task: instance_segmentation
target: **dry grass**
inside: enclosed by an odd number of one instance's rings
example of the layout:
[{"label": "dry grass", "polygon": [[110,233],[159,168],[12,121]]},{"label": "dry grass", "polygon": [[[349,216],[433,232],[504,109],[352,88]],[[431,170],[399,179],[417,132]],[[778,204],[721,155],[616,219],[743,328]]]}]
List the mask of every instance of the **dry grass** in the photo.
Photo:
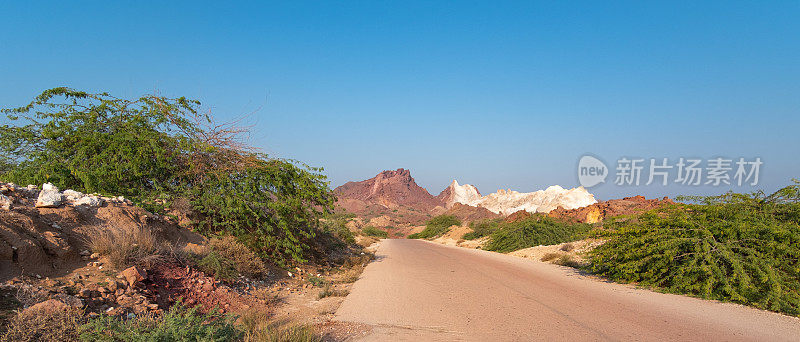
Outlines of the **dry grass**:
[{"label": "dry grass", "polygon": [[547,253],[543,255],[540,260],[544,262],[546,262],[554,260],[562,256],[562,254],[560,253]]},{"label": "dry grass", "polygon": [[558,265],[566,266],[575,268],[579,268],[583,266],[584,265],[573,256],[571,255],[562,255],[561,257],[557,259],[554,263]]},{"label": "dry grass", "polygon": [[158,240],[150,230],[141,228],[136,228],[131,230],[117,229],[100,229],[92,231],[88,234],[88,243],[91,250],[106,257],[111,264],[118,269],[126,268],[133,265],[137,265],[147,267],[151,267],[155,264],[163,261],[170,256],[175,256],[174,248],[169,244]]},{"label": "dry grass", "polygon": [[341,274],[341,276],[336,279],[336,282],[341,283],[353,283],[357,281],[360,277],[361,273],[363,272],[363,268],[361,267],[357,267],[349,269]]},{"label": "dry grass", "polygon": [[569,252],[575,249],[575,246],[571,243],[567,243],[563,245],[562,245],[560,249],[560,250],[565,252]]},{"label": "dry grass", "polygon": [[348,295],[350,291],[335,289],[329,284],[327,284],[318,295],[318,299],[320,299],[328,297],[344,297]]},{"label": "dry grass", "polygon": [[256,311],[248,311],[239,317],[238,322],[241,328],[245,331],[244,342],[312,342],[322,341],[322,337],[317,334],[311,327],[303,325],[295,325],[288,323],[274,322],[270,322],[269,316],[266,312]]},{"label": "dry grass", "polygon": [[267,273],[267,268],[262,259],[246,246],[238,241],[234,236],[226,236],[221,238],[213,238],[208,243],[208,248],[212,252],[216,252],[219,256],[232,262],[237,272],[249,278],[258,278]]},{"label": "dry grass", "polygon": [[78,327],[84,322],[83,312],[80,309],[70,308],[66,310],[51,311],[43,310],[27,311],[9,320],[7,330],[0,335],[0,341],[5,342],[18,342],[39,341],[48,342],[77,341],[79,337]]},{"label": "dry grass", "polygon": [[19,303],[25,307],[28,307],[33,305],[44,301],[48,299],[48,297],[46,293],[38,291],[32,286],[25,285],[18,287],[14,296]]}]

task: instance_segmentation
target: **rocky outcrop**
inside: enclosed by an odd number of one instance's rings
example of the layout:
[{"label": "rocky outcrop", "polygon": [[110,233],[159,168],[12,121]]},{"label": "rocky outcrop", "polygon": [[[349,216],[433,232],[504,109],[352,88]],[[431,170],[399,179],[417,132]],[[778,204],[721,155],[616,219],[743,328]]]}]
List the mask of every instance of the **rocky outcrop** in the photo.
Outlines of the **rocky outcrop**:
[{"label": "rocky outcrop", "polygon": [[451,184],[436,197],[444,204],[444,206],[449,209],[455,205],[453,204],[459,203],[468,205],[472,205],[480,201],[482,197],[477,188],[469,184],[461,185],[454,179]]},{"label": "rocky outcrop", "polygon": [[485,208],[471,206],[459,203],[455,203],[447,210],[442,214],[455,216],[465,223],[470,222],[488,219],[499,218],[501,215],[492,212]]},{"label": "rocky outcrop", "polygon": [[672,200],[666,197],[659,199],[647,199],[642,196],[634,196],[621,199],[610,200],[596,203],[585,207],[573,209],[567,209],[560,207],[547,214],[551,217],[575,222],[588,223],[594,223],[601,222],[608,218],[641,213],[650,210],[674,203]]}]

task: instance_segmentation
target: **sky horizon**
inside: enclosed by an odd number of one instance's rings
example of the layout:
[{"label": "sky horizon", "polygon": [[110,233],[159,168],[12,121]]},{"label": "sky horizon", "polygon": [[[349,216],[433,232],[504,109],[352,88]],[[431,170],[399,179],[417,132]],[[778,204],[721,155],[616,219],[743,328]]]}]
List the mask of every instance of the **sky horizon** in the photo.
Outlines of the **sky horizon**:
[{"label": "sky horizon", "polygon": [[5,15],[0,25],[0,108],[23,106],[43,90],[60,86],[130,98],[150,93],[197,99],[221,121],[241,118],[253,128],[248,141],[268,154],[324,168],[333,187],[370,178],[384,170],[409,169],[419,185],[436,195],[453,180],[474,185],[485,195],[503,187],[527,193],[556,184],[569,188],[578,186],[577,164],[582,155],[598,156],[613,171],[619,158],[668,159],[673,165],[680,159],[761,159],[760,180],[757,186],[688,186],[671,182],[668,186],[617,186],[611,173],[605,183],[589,189],[601,200],[641,194],[650,197],[777,189],[800,177],[800,161],[794,148],[800,146],[800,36],[800,2],[690,2],[638,3],[464,2],[456,5],[420,2],[284,3],[208,3],[195,1],[162,3],[52,2],[2,3],[0,9]]}]

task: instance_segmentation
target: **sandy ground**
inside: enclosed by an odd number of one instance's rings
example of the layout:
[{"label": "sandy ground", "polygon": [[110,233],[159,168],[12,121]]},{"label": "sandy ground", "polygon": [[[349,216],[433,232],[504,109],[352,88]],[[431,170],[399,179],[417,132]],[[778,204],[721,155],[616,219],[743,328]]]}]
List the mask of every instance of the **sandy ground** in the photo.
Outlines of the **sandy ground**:
[{"label": "sandy ground", "polygon": [[[508,253],[507,255],[540,261],[545,261],[541,259],[548,254],[561,256],[562,255],[567,255],[572,256],[574,260],[581,262],[585,262],[585,254],[604,242],[603,240],[595,239],[586,239],[582,240],[552,245],[537,246],[523,249]],[[554,258],[548,261],[553,261],[556,259]]]},{"label": "sandy ground", "polygon": [[357,339],[368,341],[442,341],[461,340],[465,341],[596,340],[677,341],[796,341],[800,327],[800,319],[743,306],[675,295],[657,293],[624,285],[605,282],[580,274],[574,269],[492,252],[444,246],[423,240],[383,240],[375,260],[369,265],[335,314],[335,321],[372,325],[372,333]]}]

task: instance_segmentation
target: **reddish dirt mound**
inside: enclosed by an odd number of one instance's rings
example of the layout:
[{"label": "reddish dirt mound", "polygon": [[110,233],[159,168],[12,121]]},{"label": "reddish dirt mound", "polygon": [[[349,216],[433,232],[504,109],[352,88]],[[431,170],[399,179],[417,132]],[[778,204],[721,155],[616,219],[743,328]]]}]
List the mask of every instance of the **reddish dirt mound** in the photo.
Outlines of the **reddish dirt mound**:
[{"label": "reddish dirt mound", "polygon": [[642,196],[635,196],[621,199],[611,200],[596,203],[582,208],[567,210],[560,207],[547,214],[551,217],[575,222],[590,223],[600,222],[607,218],[625,215],[636,214],[670,204],[675,204],[672,200],[666,197],[659,199],[647,199]]},{"label": "reddish dirt mound", "polygon": [[465,224],[469,222],[486,219],[491,219],[501,217],[500,215],[492,212],[485,208],[479,207],[475,207],[467,205],[460,203],[455,203],[451,208],[444,212],[445,215],[452,215],[457,217]]},{"label": "reddish dirt mound", "polygon": [[520,221],[530,218],[532,214],[524,210],[520,210],[518,211],[513,213],[507,217],[506,217],[504,221],[508,223]]},{"label": "reddish dirt mound", "polygon": [[205,311],[216,309],[220,309],[226,312],[247,310],[259,305],[264,307],[259,309],[266,310],[266,305],[259,303],[252,298],[244,296],[239,292],[203,273],[187,266],[183,266],[175,263],[157,265],[149,271],[149,282],[144,284],[152,295],[150,299],[157,303],[161,307],[169,307],[179,300],[189,306],[199,306]]},{"label": "reddish dirt mound", "polygon": [[158,239],[179,244],[203,242],[202,237],[177,225],[173,220],[158,215],[154,215],[141,208],[133,206],[123,201],[107,201],[99,207],[66,203],[54,208],[36,208],[34,205],[38,191],[18,188],[12,190],[8,189],[2,193],[13,201],[11,210],[0,209],[0,282],[21,275],[51,277],[64,275],[77,268],[85,265],[86,255],[80,255],[88,248],[86,244],[88,233],[95,230],[131,230],[145,228],[153,232]]}]

